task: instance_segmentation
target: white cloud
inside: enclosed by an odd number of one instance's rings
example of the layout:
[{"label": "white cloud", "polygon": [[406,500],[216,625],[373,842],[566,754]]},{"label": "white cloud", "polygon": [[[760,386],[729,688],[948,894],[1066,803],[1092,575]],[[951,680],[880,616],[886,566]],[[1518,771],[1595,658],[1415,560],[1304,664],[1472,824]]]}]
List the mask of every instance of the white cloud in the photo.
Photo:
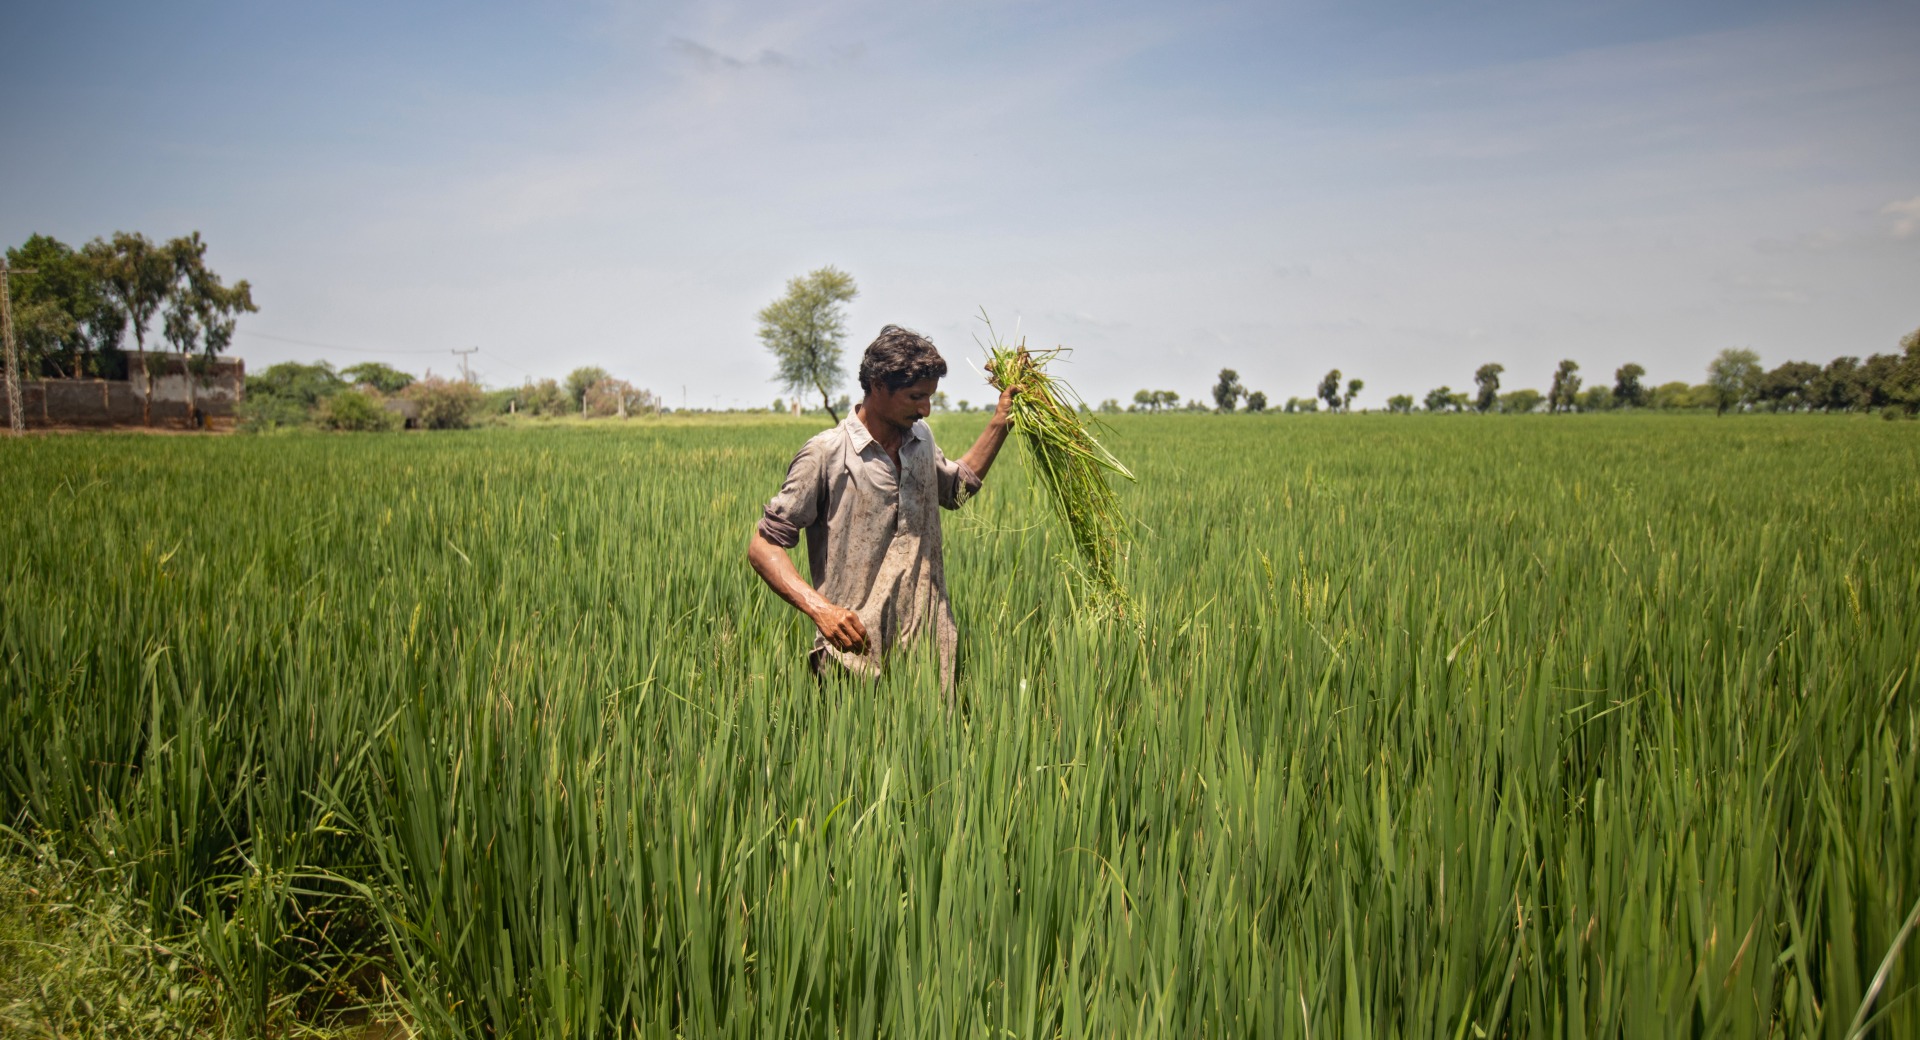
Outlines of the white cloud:
[{"label": "white cloud", "polygon": [[1889,203],[1881,210],[1882,214],[1893,218],[1892,227],[1893,234],[1900,238],[1907,238],[1920,231],[1920,194],[1914,197]]}]

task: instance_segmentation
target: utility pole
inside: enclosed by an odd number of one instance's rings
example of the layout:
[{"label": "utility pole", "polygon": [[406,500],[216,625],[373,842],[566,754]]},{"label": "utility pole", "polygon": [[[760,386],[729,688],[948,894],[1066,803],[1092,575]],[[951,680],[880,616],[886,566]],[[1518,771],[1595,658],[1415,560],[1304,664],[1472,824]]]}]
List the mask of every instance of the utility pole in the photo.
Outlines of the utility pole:
[{"label": "utility pole", "polygon": [[461,358],[460,363],[464,381],[469,383],[473,382],[468,362],[467,356],[477,352],[478,348],[469,348],[465,350],[455,349],[450,352]]},{"label": "utility pole", "polygon": [[35,269],[22,269],[10,270],[4,256],[0,254],[0,339],[4,344],[4,380],[9,412],[11,433],[16,436],[24,434],[23,402],[21,397],[16,350],[10,308],[10,277],[12,273],[28,274],[35,273]]}]

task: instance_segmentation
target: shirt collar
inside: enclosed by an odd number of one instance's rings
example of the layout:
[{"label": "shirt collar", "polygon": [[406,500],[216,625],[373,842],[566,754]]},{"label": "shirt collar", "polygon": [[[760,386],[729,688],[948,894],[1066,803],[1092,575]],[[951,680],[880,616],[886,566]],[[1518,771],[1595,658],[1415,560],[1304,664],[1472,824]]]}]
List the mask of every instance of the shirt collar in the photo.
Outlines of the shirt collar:
[{"label": "shirt collar", "polygon": [[[841,425],[846,429],[850,445],[856,454],[863,453],[869,445],[877,445],[877,442],[857,413],[851,411],[847,418],[843,420]],[[916,420],[910,429],[903,443],[923,440],[924,420]]]}]

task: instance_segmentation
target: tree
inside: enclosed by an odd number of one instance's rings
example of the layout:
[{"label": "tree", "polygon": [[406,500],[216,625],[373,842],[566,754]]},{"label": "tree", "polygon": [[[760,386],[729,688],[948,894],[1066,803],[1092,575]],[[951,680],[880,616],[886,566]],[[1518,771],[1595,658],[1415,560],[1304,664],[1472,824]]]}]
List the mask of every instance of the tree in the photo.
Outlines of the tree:
[{"label": "tree", "polygon": [[1450,410],[1457,406],[1462,395],[1456,395],[1446,384],[1429,391],[1423,403],[1429,412],[1442,412]]},{"label": "tree", "polygon": [[1101,402],[1098,410],[1102,413],[1109,414],[1121,413],[1122,409],[1117,398],[1107,398]]},{"label": "tree", "polygon": [[624,419],[641,412],[651,413],[659,411],[660,403],[658,396],[649,391],[636,388],[627,382],[609,376],[601,379],[589,386],[583,396],[585,413],[598,416],[613,416]]},{"label": "tree", "polygon": [[1811,388],[1822,372],[1820,367],[1809,362],[1799,361],[1788,361],[1761,376],[1756,391],[1756,400],[1769,406],[1775,411],[1794,411],[1813,407],[1811,400]]},{"label": "tree", "polygon": [[1390,413],[1410,414],[1415,401],[1411,395],[1403,394],[1389,396],[1387,404]]},{"label": "tree", "polygon": [[1567,411],[1573,410],[1582,380],[1577,374],[1580,365],[1570,359],[1559,362],[1547,398],[1548,412]]},{"label": "tree", "polygon": [[1246,411],[1253,413],[1263,413],[1267,405],[1267,396],[1261,391],[1254,391],[1247,394],[1246,401]]},{"label": "tree", "polygon": [[1832,360],[1809,385],[1809,396],[1813,407],[1831,411],[1845,411],[1856,407],[1861,392],[1860,377],[1860,358],[1853,356],[1842,356]]},{"label": "tree", "polygon": [[1340,390],[1341,372],[1337,369],[1333,369],[1324,377],[1319,386],[1317,395],[1319,399],[1325,401],[1330,411],[1337,411],[1340,406]]},{"label": "tree", "polygon": [[188,364],[189,422],[199,424],[196,393],[197,377],[204,374],[211,362],[231,345],[238,314],[257,312],[247,280],[241,279],[229,288],[205,263],[206,244],[197,232],[170,241],[166,248],[175,263],[176,279],[168,294],[163,317],[163,335]]},{"label": "tree", "polygon": [[1533,412],[1544,399],[1539,391],[1529,388],[1521,388],[1499,395],[1499,408],[1504,413],[1523,414]]},{"label": "tree", "polygon": [[16,341],[22,353],[22,366],[30,375],[62,378],[109,374],[106,368],[118,362],[117,350],[126,320],[101,287],[95,264],[86,255],[49,236],[34,234],[20,247],[7,250],[8,267],[25,270],[13,275],[10,283]]},{"label": "tree", "polygon": [[1614,407],[1641,408],[1648,404],[1649,390],[1640,382],[1645,373],[1644,367],[1636,363],[1627,363],[1616,370],[1612,398]]},{"label": "tree", "polygon": [[1340,407],[1342,411],[1350,411],[1352,402],[1364,388],[1364,381],[1358,378],[1352,378],[1347,381],[1346,391],[1342,398]]},{"label": "tree", "polygon": [[936,391],[932,396],[930,403],[932,409],[943,413],[949,411],[949,397],[946,391]]},{"label": "tree", "polygon": [[136,349],[145,352],[144,338],[153,318],[165,301],[175,276],[173,256],[141,233],[115,232],[110,242],[97,238],[84,246],[84,252],[98,279],[101,291],[119,312],[136,342]]},{"label": "tree", "polygon": [[281,362],[246,377],[244,395],[239,407],[242,428],[251,432],[303,425],[313,418],[317,406],[349,386],[325,361],[311,365],[294,362]]},{"label": "tree", "polygon": [[1490,412],[1497,406],[1499,399],[1500,374],[1504,371],[1504,367],[1496,362],[1481,365],[1477,370],[1474,377],[1478,390],[1475,400],[1475,407],[1482,413]]},{"label": "tree", "polygon": [[1615,406],[1611,389],[1604,384],[1595,384],[1586,388],[1579,397],[1579,407],[1581,411],[1590,412],[1609,410]]},{"label": "tree", "polygon": [[1761,371],[1757,354],[1750,350],[1739,348],[1726,348],[1708,365],[1708,385],[1712,388],[1718,413],[1723,414],[1731,408],[1750,401],[1757,386]]},{"label": "tree", "polygon": [[758,312],[760,339],[777,358],[779,382],[795,394],[818,392],[835,424],[841,420],[831,395],[845,378],[841,365],[841,342],[845,334],[843,304],[856,298],[858,291],[852,276],[829,265],[788,281],[786,294]]},{"label": "tree", "polygon": [[1235,410],[1239,400],[1246,392],[1240,381],[1236,371],[1231,369],[1222,369],[1219,374],[1219,380],[1211,391],[1216,404],[1216,410],[1220,412],[1231,412]]},{"label": "tree", "polygon": [[379,362],[363,362],[343,369],[341,375],[352,384],[369,386],[383,394],[396,394],[414,381],[414,376]]},{"label": "tree", "polygon": [[582,366],[571,371],[564,379],[564,387],[574,409],[584,415],[586,411],[585,399],[588,390],[596,384],[611,377],[609,372],[597,366]]},{"label": "tree", "polygon": [[412,383],[403,392],[404,397],[417,403],[420,409],[420,424],[429,429],[457,429],[466,427],[472,414],[478,409],[483,395],[479,387],[463,380],[449,380],[429,375]]}]

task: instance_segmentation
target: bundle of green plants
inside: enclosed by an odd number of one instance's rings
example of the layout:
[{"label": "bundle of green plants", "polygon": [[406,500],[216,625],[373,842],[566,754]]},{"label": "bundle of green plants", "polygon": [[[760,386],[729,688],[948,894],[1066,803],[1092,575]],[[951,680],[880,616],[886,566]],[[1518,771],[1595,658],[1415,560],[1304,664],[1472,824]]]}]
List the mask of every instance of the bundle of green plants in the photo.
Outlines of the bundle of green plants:
[{"label": "bundle of green plants", "polygon": [[1117,494],[1107,479],[1108,472],[1133,480],[1137,479],[1093,434],[1098,423],[1066,382],[1048,371],[1049,364],[1069,352],[1065,347],[1031,352],[1022,343],[1010,346],[999,341],[989,324],[987,373],[996,389],[1017,388],[1011,407],[1011,423],[1026,447],[1038,479],[1079,554],[1097,601],[1124,614],[1128,600],[1119,572],[1128,520]]}]

